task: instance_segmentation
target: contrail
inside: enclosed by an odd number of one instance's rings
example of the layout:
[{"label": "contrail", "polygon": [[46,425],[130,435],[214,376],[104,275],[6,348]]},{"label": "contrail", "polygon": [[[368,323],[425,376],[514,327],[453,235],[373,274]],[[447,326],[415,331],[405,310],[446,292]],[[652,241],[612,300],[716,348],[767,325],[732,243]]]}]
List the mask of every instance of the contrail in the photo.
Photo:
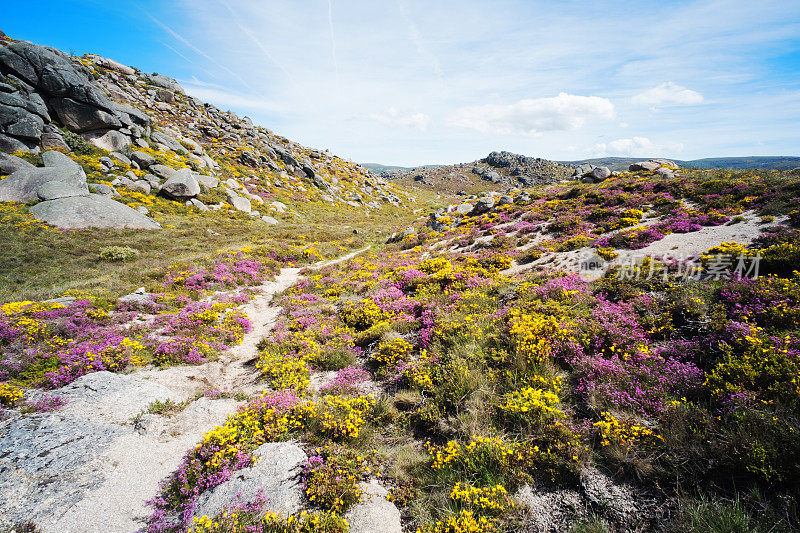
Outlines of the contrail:
[{"label": "contrail", "polygon": [[328,17],[330,34],[331,44],[331,50],[332,58],[338,81],[339,77],[339,70],[337,58],[336,53],[336,43],[335,38],[332,11],[332,0],[328,0]]},{"label": "contrail", "polygon": [[231,7],[229,3],[224,0],[218,0],[218,2],[228,10],[234,18],[238,28],[248,36],[264,55],[269,60],[285,73],[291,78],[289,71],[272,55],[266,47],[257,37],[250,28],[243,25],[237,12]]},{"label": "contrail", "polygon": [[441,66],[438,60],[428,49],[421,34],[413,21],[408,14],[405,4],[402,0],[397,0],[397,5],[408,27],[411,39],[416,46],[419,53],[430,61],[433,69],[440,79],[442,76],[442,71]]},{"label": "contrail", "polygon": [[185,60],[189,63],[194,64],[192,60],[173,47],[166,43],[162,41],[159,41],[160,43],[161,44]]},{"label": "contrail", "polygon": [[245,86],[252,90],[253,88],[241,77],[229,68],[221,64],[176,32],[156,18],[145,11],[145,14],[154,22],[173,37],[195,52],[240,81]]}]

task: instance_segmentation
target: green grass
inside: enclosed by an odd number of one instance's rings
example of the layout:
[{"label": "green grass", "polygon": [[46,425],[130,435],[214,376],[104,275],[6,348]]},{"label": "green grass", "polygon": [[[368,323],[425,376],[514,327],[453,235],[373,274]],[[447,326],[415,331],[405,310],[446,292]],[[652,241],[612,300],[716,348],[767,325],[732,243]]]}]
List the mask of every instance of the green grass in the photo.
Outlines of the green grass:
[{"label": "green grass", "polygon": [[[144,279],[176,263],[201,263],[219,250],[234,249],[249,245],[293,243],[336,242],[350,249],[358,249],[370,244],[383,243],[389,234],[413,220],[414,215],[405,209],[390,207],[374,212],[368,217],[340,207],[316,209],[273,227],[255,219],[233,218],[214,213],[188,217],[165,214],[161,230],[80,230],[62,231],[32,222],[26,207],[20,204],[6,204],[0,215],[0,246],[3,258],[0,262],[0,302],[47,299],[60,296],[69,291],[84,291],[96,294],[120,295],[131,292],[144,283]],[[126,247],[138,251],[137,255],[127,261],[103,261],[99,259],[101,251],[110,247]]]}]

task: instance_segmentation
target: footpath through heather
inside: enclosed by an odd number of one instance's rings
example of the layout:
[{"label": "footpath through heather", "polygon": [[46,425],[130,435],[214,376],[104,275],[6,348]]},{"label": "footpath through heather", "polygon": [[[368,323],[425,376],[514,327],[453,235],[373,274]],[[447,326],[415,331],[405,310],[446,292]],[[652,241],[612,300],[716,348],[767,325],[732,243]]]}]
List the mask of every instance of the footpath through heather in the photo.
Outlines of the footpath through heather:
[{"label": "footpath through heather", "polygon": [[[301,268],[283,268],[275,279],[260,286],[255,297],[241,308],[249,317],[251,329],[239,344],[214,361],[195,366],[180,366],[163,369],[144,369],[127,375],[99,372],[87,375],[55,392],[69,399],[68,405],[56,412],[14,416],[5,421],[0,442],[0,491],[6,496],[0,503],[0,515],[12,524],[32,520],[44,532],[138,531],[151,513],[146,502],[157,494],[159,482],[177,469],[186,451],[196,445],[207,431],[222,423],[240,404],[230,396],[235,393],[251,394],[263,389],[256,366],[258,343],[271,332],[281,311],[272,301],[274,296],[284,291],[301,279]],[[184,408],[170,414],[147,413],[149,405],[168,400]],[[333,260],[320,262],[307,268],[314,269],[347,260],[363,252],[367,247]],[[197,398],[198,392],[217,391],[213,394]]]}]

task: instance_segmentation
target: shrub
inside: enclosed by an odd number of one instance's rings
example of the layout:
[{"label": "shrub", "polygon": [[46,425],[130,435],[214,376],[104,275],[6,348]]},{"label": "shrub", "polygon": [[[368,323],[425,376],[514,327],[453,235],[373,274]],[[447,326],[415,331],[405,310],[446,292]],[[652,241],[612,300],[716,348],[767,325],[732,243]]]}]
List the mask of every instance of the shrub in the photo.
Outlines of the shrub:
[{"label": "shrub", "polygon": [[382,372],[388,372],[395,368],[398,364],[407,360],[411,353],[413,346],[402,338],[397,338],[391,341],[379,344],[377,352],[373,359]]},{"label": "shrub", "polygon": [[353,450],[342,448],[325,450],[325,456],[315,455],[308,458],[303,469],[302,477],[306,496],[311,504],[324,510],[336,513],[342,513],[359,501],[362,493],[360,482],[366,479],[371,471],[366,459]]},{"label": "shrub", "polygon": [[99,149],[95,147],[78,134],[72,132],[66,129],[62,129],[62,134],[65,142],[71,151],[79,155],[96,155],[102,152]]},{"label": "shrub", "polygon": [[296,414],[298,422],[318,438],[324,440],[344,441],[356,439],[368,421],[375,403],[371,397],[365,396],[353,398],[331,395],[327,395],[317,400],[309,400],[297,409]]},{"label": "shrub", "polygon": [[356,304],[349,304],[339,311],[339,318],[348,326],[359,331],[363,331],[368,329],[377,323],[387,318],[386,313],[379,308],[374,301],[368,299]]},{"label": "shrub", "polygon": [[100,249],[98,258],[102,261],[119,262],[134,261],[139,255],[139,251],[126,246],[108,246]]},{"label": "shrub", "polygon": [[8,406],[13,405],[23,397],[23,392],[20,388],[8,383],[0,382],[0,404]]}]

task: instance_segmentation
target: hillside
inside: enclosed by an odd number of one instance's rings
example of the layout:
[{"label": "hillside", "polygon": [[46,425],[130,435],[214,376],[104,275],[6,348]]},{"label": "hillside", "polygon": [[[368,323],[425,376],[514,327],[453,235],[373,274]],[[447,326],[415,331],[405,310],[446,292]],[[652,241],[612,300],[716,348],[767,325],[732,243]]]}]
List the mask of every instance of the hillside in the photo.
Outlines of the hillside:
[{"label": "hillside", "polygon": [[409,169],[385,169],[380,175],[395,183],[402,184],[405,188],[451,194],[458,193],[465,195],[492,189],[497,190],[512,187],[526,187],[554,183],[571,175],[572,169],[560,164],[539,158],[534,158],[503,151],[490,153],[486,158],[470,163],[440,166],[426,166]]},{"label": "hillside", "polygon": [[772,169],[696,169],[663,160],[602,159],[572,165],[500,151],[472,163],[404,169],[355,164],[327,152],[300,145],[251,120],[188,96],[175,80],[91,54],[78,57],[0,35],[0,493],[0,531],[57,532],[239,533],[660,532],[794,531],[800,528],[800,218],[800,179],[796,171]]},{"label": "hillside", "polygon": [[[707,158],[692,160],[673,160],[683,168],[709,169],[763,169],[790,170],[800,166],[800,156],[753,156],[751,157],[729,157]],[[637,162],[645,161],[649,158],[606,157],[562,162],[566,164],[576,166],[587,164],[598,166],[606,166],[613,170],[627,170],[630,165]]]}]

